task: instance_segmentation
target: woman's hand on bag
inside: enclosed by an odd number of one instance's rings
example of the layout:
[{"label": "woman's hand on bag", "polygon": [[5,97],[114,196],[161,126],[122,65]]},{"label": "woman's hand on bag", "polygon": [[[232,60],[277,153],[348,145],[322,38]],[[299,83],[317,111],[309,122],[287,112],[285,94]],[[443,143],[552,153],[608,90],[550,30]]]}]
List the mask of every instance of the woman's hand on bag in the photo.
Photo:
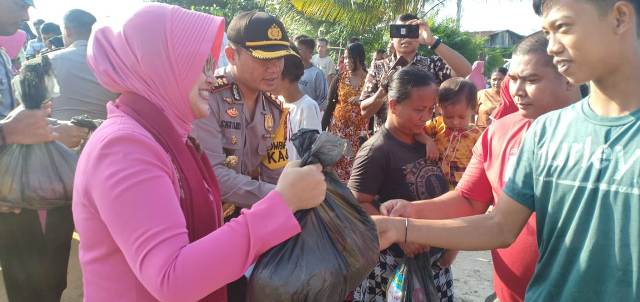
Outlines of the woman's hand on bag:
[{"label": "woman's hand on bag", "polygon": [[59,136],[56,140],[62,143],[67,147],[72,149],[77,147],[81,144],[83,140],[87,139],[89,133],[89,129],[79,127],[74,125],[67,121],[61,121],[59,125],[55,127],[55,131]]},{"label": "woman's hand on bag", "polygon": [[285,201],[292,210],[294,212],[305,209],[314,208],[322,203],[325,197],[327,187],[321,165],[317,164],[300,167],[300,161],[291,161],[284,169],[279,179],[275,190],[281,194]]},{"label": "woman's hand on bag", "polygon": [[399,245],[407,257],[414,257],[422,253],[427,252],[430,250],[430,246],[422,245],[414,243],[400,243]]},{"label": "woman's hand on bag", "polygon": [[438,265],[443,268],[450,267],[456,258],[458,254],[458,250],[447,250],[438,261]]}]

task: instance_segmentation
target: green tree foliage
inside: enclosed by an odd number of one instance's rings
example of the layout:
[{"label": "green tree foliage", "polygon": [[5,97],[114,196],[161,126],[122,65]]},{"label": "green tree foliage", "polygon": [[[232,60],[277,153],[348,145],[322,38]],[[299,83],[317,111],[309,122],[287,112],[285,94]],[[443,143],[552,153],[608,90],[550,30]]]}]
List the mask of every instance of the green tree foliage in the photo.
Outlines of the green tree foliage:
[{"label": "green tree foliage", "polygon": [[341,24],[350,29],[360,32],[364,32],[371,29],[380,24],[387,23],[392,20],[398,15],[404,13],[418,13],[435,0],[325,0],[321,1],[313,0],[285,0],[282,2],[287,2],[298,12],[308,17],[318,20]]},{"label": "green tree foliage", "polygon": [[504,49],[493,49],[487,50],[487,53],[485,67],[485,74],[488,78],[493,71],[497,68],[505,65],[507,59],[511,58],[512,48],[506,48]]},{"label": "green tree foliage", "polygon": [[[410,12],[423,17],[429,12],[432,16],[438,13],[435,9],[444,2],[437,0],[325,0],[321,1],[313,0],[156,0],[161,2],[179,5],[183,7],[225,17],[228,23],[239,11],[258,9],[265,10],[279,17],[284,23],[291,38],[303,34],[313,37],[324,37],[330,41],[331,55],[336,59],[340,56],[349,39],[353,37],[359,38],[367,52],[367,62],[371,61],[373,53],[378,49],[386,49],[390,39],[389,35],[388,26],[400,14]],[[433,32],[440,37],[448,45],[459,52],[472,63],[483,53],[484,40],[468,33],[460,32],[456,26],[455,19],[449,19],[442,21],[435,21],[432,17],[429,22]],[[420,47],[420,53],[428,55],[430,51],[425,47]]]},{"label": "green tree foliage", "polygon": [[454,49],[464,56],[469,62],[474,62],[483,54],[485,42],[484,38],[479,37],[467,32],[462,32],[457,28],[455,19],[446,19],[442,21],[436,21],[432,19],[428,21],[433,34],[441,38],[443,42],[453,49]]},{"label": "green tree foliage", "polygon": [[171,4],[198,11],[225,17],[227,24],[238,12],[260,9],[264,9],[266,1],[248,0],[149,0],[149,2],[158,2]]}]

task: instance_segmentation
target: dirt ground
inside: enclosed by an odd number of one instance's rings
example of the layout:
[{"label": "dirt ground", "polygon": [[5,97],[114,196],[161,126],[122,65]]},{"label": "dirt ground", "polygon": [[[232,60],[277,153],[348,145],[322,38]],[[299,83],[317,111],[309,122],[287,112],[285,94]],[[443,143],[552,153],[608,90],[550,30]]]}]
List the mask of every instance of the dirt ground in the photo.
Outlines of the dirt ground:
[{"label": "dirt ground", "polygon": [[[493,292],[492,287],[492,267],[491,256],[489,252],[460,252],[453,266],[454,284],[454,292],[456,296],[456,302],[484,302],[487,297]],[[82,293],[81,274],[78,259],[78,243],[74,240],[72,248],[69,266],[68,287],[63,295],[62,302],[82,302]],[[8,302],[5,292],[1,274],[0,277],[0,302]]]}]

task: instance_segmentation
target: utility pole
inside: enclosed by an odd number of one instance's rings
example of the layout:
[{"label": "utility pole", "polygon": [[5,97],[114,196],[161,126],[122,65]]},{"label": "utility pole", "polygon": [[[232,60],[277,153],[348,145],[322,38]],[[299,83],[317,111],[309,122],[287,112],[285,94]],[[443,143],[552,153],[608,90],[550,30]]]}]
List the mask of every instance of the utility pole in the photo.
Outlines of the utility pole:
[{"label": "utility pole", "polygon": [[457,7],[456,22],[456,26],[459,31],[460,29],[461,24],[462,8],[462,0],[456,0],[457,2]]}]

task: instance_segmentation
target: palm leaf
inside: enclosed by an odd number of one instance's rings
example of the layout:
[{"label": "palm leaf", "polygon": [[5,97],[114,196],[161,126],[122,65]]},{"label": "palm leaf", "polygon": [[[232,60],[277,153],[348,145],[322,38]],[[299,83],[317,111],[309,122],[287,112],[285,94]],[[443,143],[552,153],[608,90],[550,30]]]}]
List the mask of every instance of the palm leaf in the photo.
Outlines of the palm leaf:
[{"label": "palm leaf", "polygon": [[327,0],[323,1],[311,0],[290,0],[284,2],[289,2],[296,11],[304,16],[327,22],[338,23],[342,24],[349,28],[357,31],[361,31],[372,28],[381,23],[391,21],[396,15],[407,12],[418,13],[423,10],[425,6],[434,0]]}]

